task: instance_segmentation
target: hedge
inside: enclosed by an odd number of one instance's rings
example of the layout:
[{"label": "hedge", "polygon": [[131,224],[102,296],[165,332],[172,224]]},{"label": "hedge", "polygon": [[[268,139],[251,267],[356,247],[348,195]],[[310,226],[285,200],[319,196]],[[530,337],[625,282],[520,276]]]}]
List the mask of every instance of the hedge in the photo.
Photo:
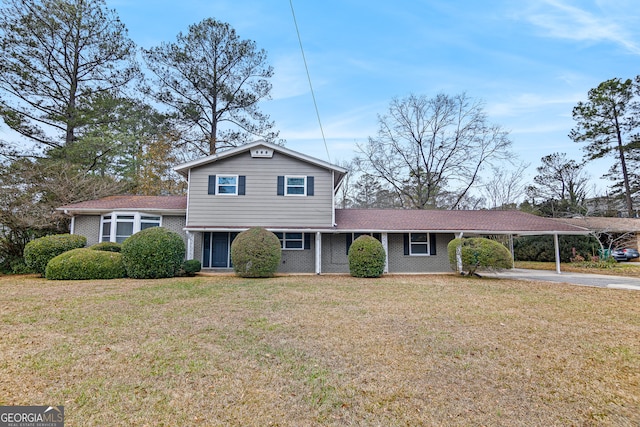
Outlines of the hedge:
[{"label": "hedge", "polygon": [[174,277],[179,272],[184,260],[186,250],[184,242],[178,234],[161,227],[153,227],[141,231],[129,237],[122,243],[121,252],[127,275],[132,278],[141,279]]},{"label": "hedge", "polygon": [[113,279],[125,277],[125,270],[121,254],[116,252],[102,251],[98,251],[87,248],[77,248],[59,255],[50,260],[45,271],[45,278],[52,280],[81,280],[104,279]]},{"label": "hedge", "polygon": [[32,271],[41,275],[45,275],[45,272],[48,262],[55,257],[67,251],[78,248],[83,248],[86,244],[86,240],[85,236],[66,234],[61,234],[57,235],[51,235],[39,238],[27,243],[24,250],[24,257],[27,267]]},{"label": "hedge", "polygon": [[348,257],[350,274],[355,277],[359,277],[370,278],[379,277],[383,274],[386,260],[386,254],[381,242],[369,235],[362,235],[355,240],[351,245],[348,252]]},{"label": "hedge", "polygon": [[231,247],[231,259],[235,273],[240,277],[259,278],[273,277],[279,266],[281,258],[281,246],[280,241],[275,234],[263,228],[257,227],[241,232],[233,241]]}]

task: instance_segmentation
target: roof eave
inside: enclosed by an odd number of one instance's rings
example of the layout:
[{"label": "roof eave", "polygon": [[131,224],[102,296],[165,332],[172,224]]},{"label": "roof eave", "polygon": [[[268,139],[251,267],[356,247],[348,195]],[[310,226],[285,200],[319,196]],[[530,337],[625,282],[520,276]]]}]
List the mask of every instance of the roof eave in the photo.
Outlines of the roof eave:
[{"label": "roof eave", "polygon": [[137,212],[154,213],[164,215],[186,215],[186,209],[149,208],[134,207],[122,208],[66,208],[63,207],[55,209],[69,216],[82,215],[100,215],[112,212]]}]

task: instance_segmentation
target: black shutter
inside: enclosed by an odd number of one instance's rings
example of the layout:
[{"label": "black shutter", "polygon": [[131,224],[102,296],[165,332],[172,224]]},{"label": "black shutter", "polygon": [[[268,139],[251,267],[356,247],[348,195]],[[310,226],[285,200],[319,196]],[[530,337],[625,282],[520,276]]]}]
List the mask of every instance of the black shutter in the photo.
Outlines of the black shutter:
[{"label": "black shutter", "polygon": [[311,233],[304,233],[304,249],[306,250],[310,250],[311,246]]},{"label": "black shutter", "polygon": [[278,176],[277,179],[277,195],[280,196],[284,196],[284,186],[285,188],[284,181],[285,176]]},{"label": "black shutter", "polygon": [[430,233],[429,235],[430,241],[429,245],[430,251],[430,255],[436,255],[436,234],[434,233]]},{"label": "black shutter", "polygon": [[208,194],[213,195],[215,195],[216,183],[216,175],[210,175],[208,178]]},{"label": "black shutter", "polygon": [[307,196],[314,196],[314,176],[307,176]]},{"label": "black shutter", "polygon": [[410,250],[409,245],[410,244],[409,239],[409,234],[404,234],[404,255],[408,255],[410,254]]},{"label": "black shutter", "polygon": [[353,237],[352,233],[347,233],[346,236],[346,254],[348,255],[349,250],[352,243]]},{"label": "black shutter", "polygon": [[238,179],[238,195],[245,195],[246,187],[246,176],[239,176]]}]

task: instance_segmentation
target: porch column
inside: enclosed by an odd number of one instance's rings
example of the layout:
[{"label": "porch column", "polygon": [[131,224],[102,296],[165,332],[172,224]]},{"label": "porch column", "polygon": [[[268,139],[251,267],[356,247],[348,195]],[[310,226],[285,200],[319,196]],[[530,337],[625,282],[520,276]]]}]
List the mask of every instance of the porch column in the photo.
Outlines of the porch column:
[{"label": "porch column", "polygon": [[385,252],[385,260],[384,273],[388,273],[389,271],[389,260],[388,239],[388,233],[381,233],[381,242]]},{"label": "porch column", "polygon": [[560,257],[559,244],[558,233],[554,234],[555,257],[556,265],[556,270],[557,274],[561,274],[560,263]]},{"label": "porch column", "polygon": [[195,234],[190,231],[186,231],[187,241],[187,247],[186,260],[190,260],[194,259],[194,235]]},{"label": "porch column", "polygon": [[322,237],[321,232],[316,232],[315,239],[315,272],[318,276],[319,275],[321,274],[321,270],[322,260],[321,253],[322,249],[321,245]]},{"label": "porch column", "polygon": [[[462,256],[461,245],[456,246],[456,263],[457,271],[458,273],[462,273],[463,269],[462,262]],[[463,235],[463,232],[460,232],[458,236],[459,239],[462,239]]]}]

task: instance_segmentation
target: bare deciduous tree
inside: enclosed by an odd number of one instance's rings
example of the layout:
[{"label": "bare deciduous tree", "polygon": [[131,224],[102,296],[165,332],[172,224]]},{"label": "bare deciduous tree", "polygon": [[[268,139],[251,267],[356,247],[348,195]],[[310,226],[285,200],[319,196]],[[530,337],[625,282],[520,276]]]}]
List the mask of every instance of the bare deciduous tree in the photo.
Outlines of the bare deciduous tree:
[{"label": "bare deciduous tree", "polygon": [[482,102],[470,98],[463,94],[452,96],[440,94],[433,98],[414,95],[392,101],[387,114],[379,117],[379,129],[376,137],[370,137],[367,144],[359,147],[359,165],[362,170],[387,183],[402,201],[404,207],[417,209],[436,208],[459,209],[471,189],[478,183],[481,172],[499,161],[511,160],[512,156],[509,150],[511,144],[507,132],[498,125],[488,123]]}]

